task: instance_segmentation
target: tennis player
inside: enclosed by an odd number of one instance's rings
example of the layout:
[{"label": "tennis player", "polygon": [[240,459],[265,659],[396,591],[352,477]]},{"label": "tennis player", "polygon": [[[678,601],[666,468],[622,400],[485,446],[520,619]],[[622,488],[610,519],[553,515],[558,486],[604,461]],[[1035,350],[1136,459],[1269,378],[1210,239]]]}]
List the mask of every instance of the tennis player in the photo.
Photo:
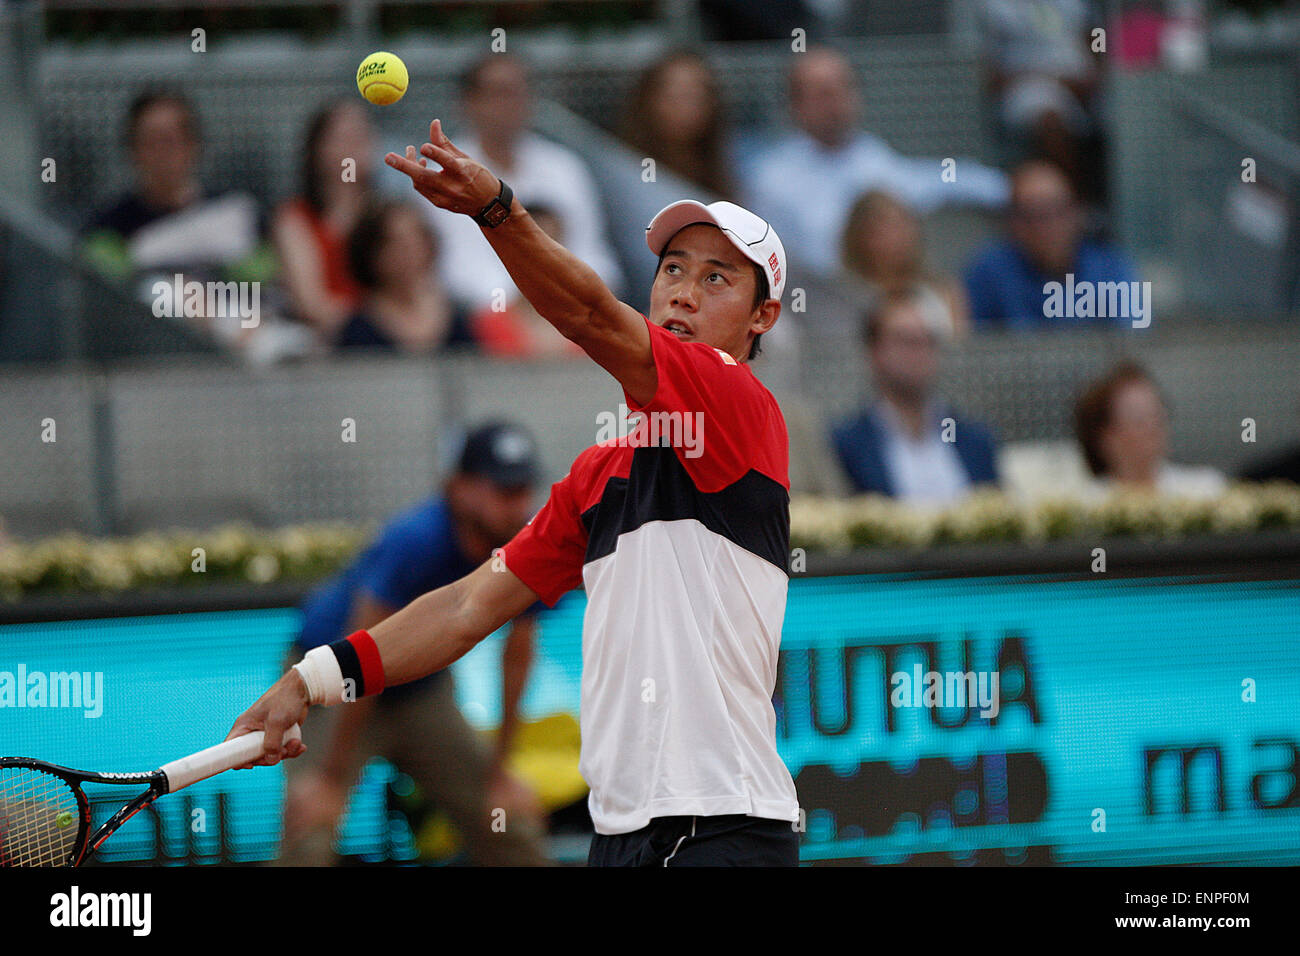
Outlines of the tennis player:
[{"label": "tennis player", "polygon": [[454,583],[428,592],[375,626],[311,651],[236,720],[230,735],[266,729],[265,764],[302,753],[302,742],[279,743],[284,729],[305,717],[308,707],[353,700],[443,669],[538,599],[551,606],[568,590],[585,584],[580,768],[591,790],[589,804],[595,830],[589,865],[797,865],[797,800],[792,778],[777,753],[772,699],[788,580],[788,441],[781,409],[747,365],[778,318],[787,269],[783,247],[768,222],[732,203],[675,202],[658,213],[647,228],[647,244],[660,261],[653,281],[648,318],[615,298],[596,273],[541,231],[505,182],[453,145],[434,119],[428,143],[385,160],[410,178],[416,191],[439,208],[473,217],[521,292],[543,317],[617,379],[637,420],[627,435],[596,444],[579,455],[535,518],[493,559]]}]

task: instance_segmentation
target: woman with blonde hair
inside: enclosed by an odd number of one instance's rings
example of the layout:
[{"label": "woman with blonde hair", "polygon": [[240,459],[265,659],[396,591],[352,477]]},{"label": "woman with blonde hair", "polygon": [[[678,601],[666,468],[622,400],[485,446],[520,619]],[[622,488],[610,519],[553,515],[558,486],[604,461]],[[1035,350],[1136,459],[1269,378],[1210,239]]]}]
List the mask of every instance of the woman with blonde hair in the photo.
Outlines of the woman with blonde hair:
[{"label": "woman with blonde hair", "polygon": [[842,237],[841,247],[842,267],[850,282],[862,289],[864,296],[871,299],[919,292],[938,305],[931,311],[935,331],[943,337],[965,336],[970,328],[969,309],[962,285],[951,277],[934,272],[926,266],[920,220],[909,206],[885,191],[871,190],[861,195],[852,206]]}]

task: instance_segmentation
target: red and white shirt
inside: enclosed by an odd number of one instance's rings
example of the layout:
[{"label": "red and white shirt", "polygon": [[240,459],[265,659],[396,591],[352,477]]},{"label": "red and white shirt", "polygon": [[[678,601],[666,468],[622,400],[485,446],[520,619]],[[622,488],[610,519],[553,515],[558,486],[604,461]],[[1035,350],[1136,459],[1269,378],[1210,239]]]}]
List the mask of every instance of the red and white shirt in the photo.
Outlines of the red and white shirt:
[{"label": "red and white shirt", "polygon": [[626,399],[641,420],[630,433],[581,452],[539,513],[503,550],[504,564],[549,605],[580,584],[586,587],[581,690],[581,771],[590,788],[589,809],[598,834],[627,833],[660,816],[740,814],[795,821],[799,812],[793,780],[776,749],[773,695],[786,596],[789,535],[788,437],[780,407],[747,366],[705,343],[684,341],[648,322],[658,381],[655,397],[644,407]]}]

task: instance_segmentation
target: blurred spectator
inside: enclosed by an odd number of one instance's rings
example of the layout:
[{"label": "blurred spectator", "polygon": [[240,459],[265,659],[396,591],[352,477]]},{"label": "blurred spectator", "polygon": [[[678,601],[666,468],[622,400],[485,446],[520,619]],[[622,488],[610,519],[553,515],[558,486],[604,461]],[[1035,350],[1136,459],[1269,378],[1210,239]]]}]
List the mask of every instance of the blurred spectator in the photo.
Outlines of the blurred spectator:
[{"label": "blurred spectator", "polygon": [[[586,355],[577,344],[567,339],[552,325],[541,316],[527,299],[519,293],[511,301],[502,303],[503,308],[483,307],[472,317],[470,324],[474,338],[485,353],[493,356],[515,358],[580,357]],[[532,206],[528,212],[541,229],[561,245],[565,245],[565,234],[561,223],[554,210],[544,206]]]},{"label": "blurred spectator", "polygon": [[282,270],[282,278],[293,314],[311,328],[322,342],[332,342],[357,309],[362,292],[349,265],[346,241],[372,197],[375,133],[369,117],[357,99],[351,98],[332,102],[316,112],[309,121],[301,155],[301,194],[279,205],[272,224],[272,233]]},{"label": "blurred spectator", "polygon": [[976,484],[998,482],[994,439],[986,426],[958,414],[938,396],[939,355],[938,336],[925,317],[923,303],[915,293],[883,297],[864,320],[864,336],[878,400],[873,405],[832,431],[833,443],[853,487],[860,492],[872,492],[919,504],[944,504],[962,497]]},{"label": "blurred spectator", "polygon": [[108,274],[139,280],[146,299],[155,279],[172,280],[175,273],[183,273],[186,280],[244,279],[251,281],[269,276],[271,259],[260,242],[261,227],[256,201],[249,194],[234,192],[214,195],[201,184],[197,173],[201,143],[199,120],[193,106],[183,94],[169,90],[148,90],[138,95],[129,106],[125,134],[134,180],[132,187],[111,206],[94,215],[84,231],[85,250],[93,263]]},{"label": "blurred spectator", "polygon": [[843,497],[851,494],[851,488],[830,441],[830,433],[824,416],[815,404],[796,394],[782,393],[778,396],[787,431],[789,444],[789,488],[791,496],[808,495],[827,497]]},{"label": "blurred spectator", "polygon": [[[475,865],[545,865],[544,820],[536,794],[506,767],[519,724],[519,708],[533,656],[539,602],[512,621],[501,655],[501,722],[494,746],[487,746],[458,708],[451,667],[345,706],[313,708],[302,728],[312,748],[300,758],[287,762],[284,838],[279,866],[326,866],[338,861],[333,835],[347,804],[348,793],[368,761],[379,756],[413,779],[423,796],[454,822]],[[301,627],[289,652],[289,665],[310,650],[376,625],[421,595],[454,582],[493,556],[528,521],[540,469],[535,440],[524,429],[506,422],[488,422],[466,437],[457,468],[441,488],[388,520],[378,535],[344,570],[315,588],[301,605]],[[509,832],[494,825],[494,808],[509,813]]]},{"label": "blurred spectator", "polygon": [[795,260],[825,277],[835,272],[839,261],[838,246],[853,198],[874,187],[893,193],[923,215],[949,202],[999,206],[1007,199],[1005,174],[962,158],[955,181],[943,182],[941,160],[904,157],[876,136],[858,129],[860,100],[853,68],[842,54],[824,47],[812,47],[795,57],[789,75],[789,100],[795,131],[758,156],[746,180],[751,191],[748,205],[773,223]]},{"label": "blurred spectator", "polygon": [[1102,26],[1098,10],[1087,0],[982,0],[980,11],[984,29],[986,78],[990,93],[997,103],[999,125],[1019,153],[1017,160],[1036,155],[1051,160],[1067,173],[1076,191],[1088,202],[1102,202],[1104,197],[1102,158],[1104,149],[1095,115],[1100,76],[1091,48],[1091,30]]},{"label": "blurred spectator", "polygon": [[938,330],[947,336],[964,336],[969,328],[969,310],[964,289],[955,278],[931,272],[926,266],[920,220],[905,203],[883,191],[873,190],[861,195],[851,208],[842,241],[842,263],[851,283],[858,286],[869,300],[900,294],[920,286],[929,290],[939,299]]},{"label": "blurred spectator", "polygon": [[[509,54],[487,54],[469,69],[461,80],[462,106],[471,128],[451,138],[463,151],[481,160],[509,184],[526,208],[538,203],[553,208],[564,223],[570,251],[594,270],[616,294],[622,282],[621,268],[606,238],[601,201],[589,169],[576,154],[529,131],[532,103],[528,73],[523,63]],[[492,304],[496,291],[503,288],[509,298],[517,294],[508,273],[471,217],[453,214],[426,203],[424,208],[437,230],[444,253],[441,259],[442,274],[451,294],[472,313]]]},{"label": "blurred spectator", "polygon": [[[1126,254],[1107,244],[1084,237],[1084,216],[1067,177],[1057,166],[1045,161],[1030,161],[1017,168],[1012,176],[1011,204],[1008,213],[1008,238],[997,241],[978,254],[965,275],[973,323],[1025,327],[1092,322],[1098,319],[1080,315],[1049,316],[1047,283],[1068,281],[1077,289],[1084,283],[1135,283],[1136,271]],[[1103,320],[1128,322],[1133,316],[1109,316]]]},{"label": "blurred spectator", "polygon": [[663,55],[641,73],[634,88],[629,108],[624,117],[622,136],[632,147],[664,168],[709,190],[719,198],[733,198],[733,177],[727,163],[722,99],[717,79],[702,56],[689,50],[676,50]]},{"label": "blurred spectator", "polygon": [[336,343],[339,348],[382,348],[410,353],[427,353],[448,347],[471,344],[465,318],[455,307],[436,273],[437,241],[421,210],[402,201],[387,200],[367,208],[349,237],[347,248],[349,268],[363,294],[359,306],[339,332]]},{"label": "blurred spectator", "polygon": [[1090,472],[1098,479],[1097,492],[1103,493],[1121,486],[1186,497],[1214,497],[1226,489],[1226,478],[1214,468],[1177,465],[1168,461],[1168,416],[1167,407],[1156,384],[1148,372],[1135,362],[1122,362],[1084,392],[1075,407],[1075,432]]},{"label": "blurred spectator", "polygon": [[263,224],[256,199],[238,190],[216,194],[205,188],[197,176],[202,133],[196,111],[184,94],[171,90],[147,90],[136,96],[128,110],[125,135],[134,181],[130,190],[88,222],[83,237],[85,255],[98,270],[132,284],[136,295],[157,317],[178,320],[256,365],[303,354],[311,345],[292,324],[282,320],[271,282],[275,272],[275,258],[269,242],[263,238]]}]

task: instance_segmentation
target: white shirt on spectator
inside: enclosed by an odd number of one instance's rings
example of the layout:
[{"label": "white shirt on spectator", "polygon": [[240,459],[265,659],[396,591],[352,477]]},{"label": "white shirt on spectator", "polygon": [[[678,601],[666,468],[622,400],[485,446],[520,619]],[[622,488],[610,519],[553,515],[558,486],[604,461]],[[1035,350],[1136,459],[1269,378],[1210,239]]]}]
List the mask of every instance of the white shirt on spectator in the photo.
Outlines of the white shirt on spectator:
[{"label": "white shirt on spectator", "polygon": [[1090,70],[1085,44],[1086,30],[1095,20],[1095,12],[1085,0],[983,0],[981,12],[983,21],[986,54],[1006,73],[1031,73],[1054,77],[1083,78]]},{"label": "white shirt on spectator", "polygon": [[906,157],[872,134],[859,131],[842,148],[828,149],[804,132],[799,130],[757,157],[749,177],[748,208],[772,222],[792,260],[823,275],[831,275],[839,267],[841,238],[851,206],[862,193],[874,189],[888,191],[923,216],[948,202],[996,206],[1006,203],[1010,189],[1004,173],[966,158],[958,161],[955,181],[943,182],[942,160]]},{"label": "white shirt on spectator", "polygon": [[[525,207],[533,205],[550,207],[560,218],[564,232],[562,245],[596,272],[617,295],[623,282],[622,268],[608,242],[602,213],[603,205],[589,169],[577,153],[534,134],[526,133],[516,146],[514,168],[492,170],[507,182]],[[450,294],[471,309],[491,307],[495,290],[503,289],[504,301],[509,301],[519,293],[474,219],[423,203],[440,240],[439,267]],[[482,161],[483,155],[477,136],[465,132],[452,140],[469,156]]]},{"label": "white shirt on spectator", "polygon": [[913,504],[943,505],[963,497],[970,489],[970,482],[953,443],[943,441],[936,407],[927,408],[925,430],[921,438],[916,438],[905,426],[892,405],[882,400],[876,407],[876,415],[884,433],[884,459],[891,476],[895,499]]},{"label": "white shirt on spectator", "polygon": [[[1157,495],[1200,500],[1213,499],[1223,494],[1229,488],[1225,474],[1212,467],[1183,465],[1166,461],[1162,463],[1157,473],[1154,491]],[[1094,500],[1106,497],[1120,489],[1120,485],[1112,479],[1105,478],[1095,481]]]}]

